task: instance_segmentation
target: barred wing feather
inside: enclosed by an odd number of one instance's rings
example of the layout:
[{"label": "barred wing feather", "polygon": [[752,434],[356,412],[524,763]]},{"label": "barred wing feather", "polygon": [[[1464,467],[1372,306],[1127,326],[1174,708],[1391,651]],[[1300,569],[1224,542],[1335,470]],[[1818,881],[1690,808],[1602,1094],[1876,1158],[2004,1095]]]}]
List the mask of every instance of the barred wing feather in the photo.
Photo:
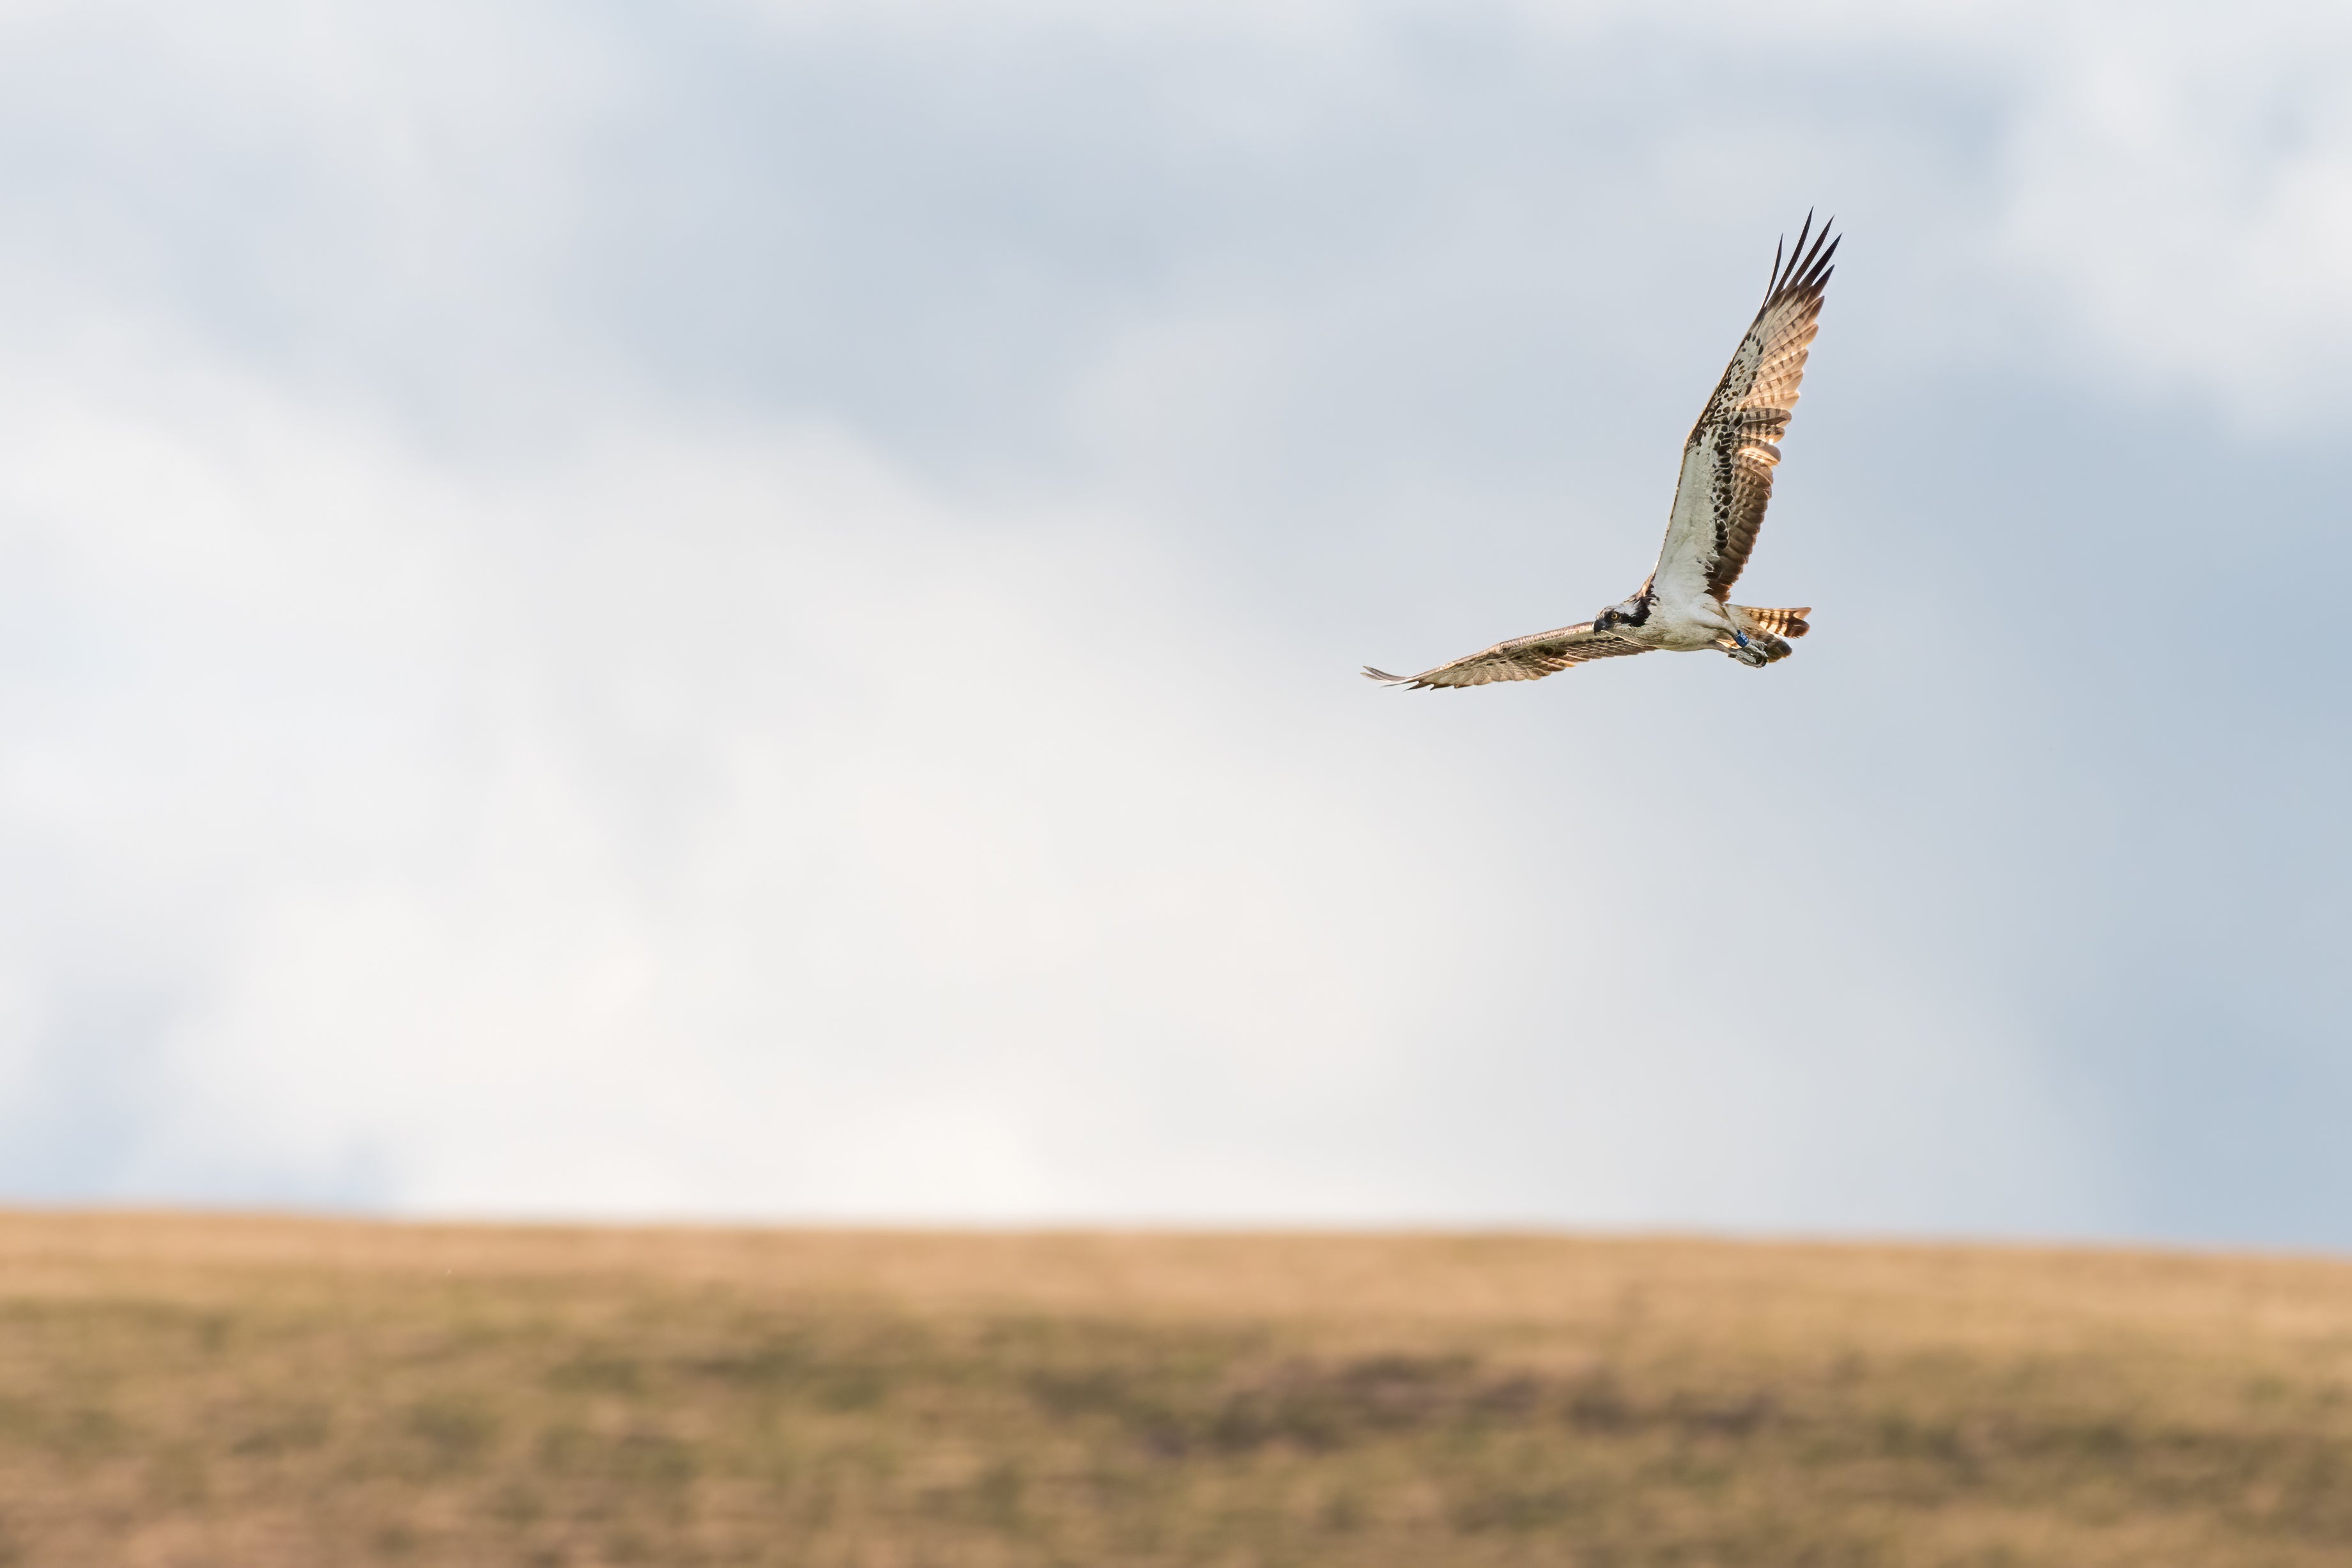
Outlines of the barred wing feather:
[{"label": "barred wing feather", "polygon": [[1400,676],[1367,667],[1364,673],[1370,679],[1413,688],[1461,688],[1502,681],[1533,680],[1585,661],[1644,653],[1645,647],[1611,633],[1595,633],[1591,621],[1552,631],[1515,638],[1413,676]]},{"label": "barred wing feather", "polygon": [[1791,420],[1838,243],[1826,226],[1813,237],[1810,215],[1795,246],[1785,257],[1777,250],[1769,294],[1687,439],[1667,533],[1651,585],[1672,597],[1687,600],[1703,591],[1721,601],[1738,578],[1756,541],[1770,495],[1779,447]]}]

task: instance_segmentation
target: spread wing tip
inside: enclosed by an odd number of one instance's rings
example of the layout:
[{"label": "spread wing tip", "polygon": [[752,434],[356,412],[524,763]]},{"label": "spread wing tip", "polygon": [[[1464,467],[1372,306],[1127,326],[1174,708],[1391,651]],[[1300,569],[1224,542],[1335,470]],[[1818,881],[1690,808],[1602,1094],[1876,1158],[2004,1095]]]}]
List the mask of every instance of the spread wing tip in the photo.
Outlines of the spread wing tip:
[{"label": "spread wing tip", "polygon": [[1782,245],[1777,245],[1772,275],[1768,287],[1766,310],[1775,301],[1794,296],[1817,295],[1824,290],[1833,268],[1832,265],[1843,237],[1833,233],[1834,216],[1821,225],[1818,234],[1813,231],[1814,214],[1810,210],[1794,247],[1787,248],[1784,263]]}]

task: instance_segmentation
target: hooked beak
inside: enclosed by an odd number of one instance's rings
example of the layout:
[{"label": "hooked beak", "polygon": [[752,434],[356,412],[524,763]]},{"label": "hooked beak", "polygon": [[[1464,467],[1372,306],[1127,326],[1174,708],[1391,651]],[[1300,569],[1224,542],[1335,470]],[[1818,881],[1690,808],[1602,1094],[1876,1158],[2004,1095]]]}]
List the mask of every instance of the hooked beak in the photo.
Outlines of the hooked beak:
[{"label": "hooked beak", "polygon": [[1617,617],[1613,609],[1601,612],[1596,618],[1593,624],[1594,631],[1609,631],[1617,624]]}]

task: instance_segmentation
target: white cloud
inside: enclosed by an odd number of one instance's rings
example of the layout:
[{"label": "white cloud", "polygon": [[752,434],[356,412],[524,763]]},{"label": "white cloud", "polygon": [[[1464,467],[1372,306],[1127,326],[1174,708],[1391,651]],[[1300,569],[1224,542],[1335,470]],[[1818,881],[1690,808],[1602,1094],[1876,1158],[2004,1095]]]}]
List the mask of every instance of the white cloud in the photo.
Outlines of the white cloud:
[{"label": "white cloud", "polygon": [[2352,296],[2342,285],[2352,269],[2352,121],[2338,86],[2352,68],[2352,26],[2338,8],[2248,7],[2218,23],[2203,14],[2155,14],[2126,23],[2113,13],[2078,14],[2053,21],[2005,149],[2011,189],[2000,235],[2004,260],[2058,289],[2049,313],[2052,329],[2096,345],[2119,378],[2150,402],[2216,405],[2247,423],[2307,430],[2352,342]]},{"label": "white cloud", "polygon": [[[1111,517],[951,516],[837,433],[770,428],[650,436],[638,425],[523,472],[453,472],[247,384],[214,379],[170,407],[58,406],[37,381],[5,404],[9,446],[43,455],[0,491],[21,569],[54,640],[16,672],[5,813],[19,846],[67,847],[59,876],[147,901],[205,961],[162,1063],[182,1101],[142,1180],[255,1163],[312,1177],[377,1149],[402,1201],[515,1207],[672,1203],[700,1209],[966,1202],[958,1149],[1012,1171],[1045,1169],[1033,1100],[1112,1058],[1181,1052],[1186,1076],[1295,1099],[1328,1074],[1379,1074],[1440,984],[1378,955],[1449,875],[1383,834],[1337,760],[1363,741],[1308,702],[1263,637],[1192,621],[1181,569]],[[94,642],[105,658],[60,702],[56,660]],[[1055,1204],[1085,1205],[1068,1171],[1053,1172]],[[961,1126],[932,1152],[907,1127]],[[1329,752],[1307,768],[1296,744],[1320,731]],[[850,1142],[835,1174],[811,1152]]]},{"label": "white cloud", "polygon": [[[1680,917],[1634,889],[1687,868],[1635,840],[1544,830],[1491,741],[1427,750],[1423,711],[1364,700],[1326,652],[1223,618],[1188,566],[1115,513],[960,507],[909,483],[856,440],[823,428],[621,422],[562,455],[488,468],[439,461],[251,383],[188,369],[60,403],[37,374],[0,400],[0,441],[43,457],[0,483],[12,560],[50,638],[5,688],[13,736],[0,793],[14,861],[46,870],[19,898],[89,914],[55,937],[26,1026],[73,975],[172,989],[144,1067],[158,1092],[114,1191],[341,1193],[407,1208],[508,1212],[1367,1218],[1570,1205],[1589,1217],[1818,1213],[1858,1147],[1922,1158],[1897,1085],[1945,1075],[1965,1119],[2024,1119],[2020,1181],[1979,1201],[2011,1212],[2081,1183],[2033,1115],[2033,1071],[1960,1020],[1929,1024],[1937,981],[1849,952],[1882,979],[1824,1017],[1815,986],[1771,977],[1790,953],[1847,920],[1824,901],[1696,977],[1645,938]],[[1854,1100],[1808,1105],[1802,1084],[1843,1075],[1865,1084],[1885,1128],[1833,1138],[1823,1166],[1772,1157],[1780,1127],[1844,1121]],[[1514,1137],[1564,1141],[1533,1169],[1429,1142],[1427,1123],[1489,1098]],[[1569,777],[1539,789],[1564,821],[1600,824],[1640,807]],[[1716,1152],[1696,1164],[1655,1137],[1660,1116]],[[60,693],[63,664],[86,647],[105,652]],[[131,908],[149,948],[113,947]],[[1527,1048],[1556,1059],[1526,1089]]]}]

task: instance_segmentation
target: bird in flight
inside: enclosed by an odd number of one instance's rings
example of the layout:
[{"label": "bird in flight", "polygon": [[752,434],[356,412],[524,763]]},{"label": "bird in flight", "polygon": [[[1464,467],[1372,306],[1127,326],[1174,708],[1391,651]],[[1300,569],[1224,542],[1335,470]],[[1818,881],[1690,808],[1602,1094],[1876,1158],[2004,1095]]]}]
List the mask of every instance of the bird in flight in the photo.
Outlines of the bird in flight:
[{"label": "bird in flight", "polygon": [[1768,504],[1780,441],[1790,422],[1838,243],[1826,224],[1815,237],[1810,213],[1795,246],[1785,254],[1778,247],[1766,298],[1685,445],[1680,474],[1658,563],[1638,593],[1584,623],[1512,639],[1412,676],[1398,676],[1367,667],[1370,679],[1413,688],[1462,688],[1500,681],[1533,680],[1579,663],[1650,652],[1719,649],[1749,668],[1761,668],[1793,652],[1790,640],[1808,632],[1810,607],[1769,609],[1733,605],[1727,600],[1752,550]]}]

